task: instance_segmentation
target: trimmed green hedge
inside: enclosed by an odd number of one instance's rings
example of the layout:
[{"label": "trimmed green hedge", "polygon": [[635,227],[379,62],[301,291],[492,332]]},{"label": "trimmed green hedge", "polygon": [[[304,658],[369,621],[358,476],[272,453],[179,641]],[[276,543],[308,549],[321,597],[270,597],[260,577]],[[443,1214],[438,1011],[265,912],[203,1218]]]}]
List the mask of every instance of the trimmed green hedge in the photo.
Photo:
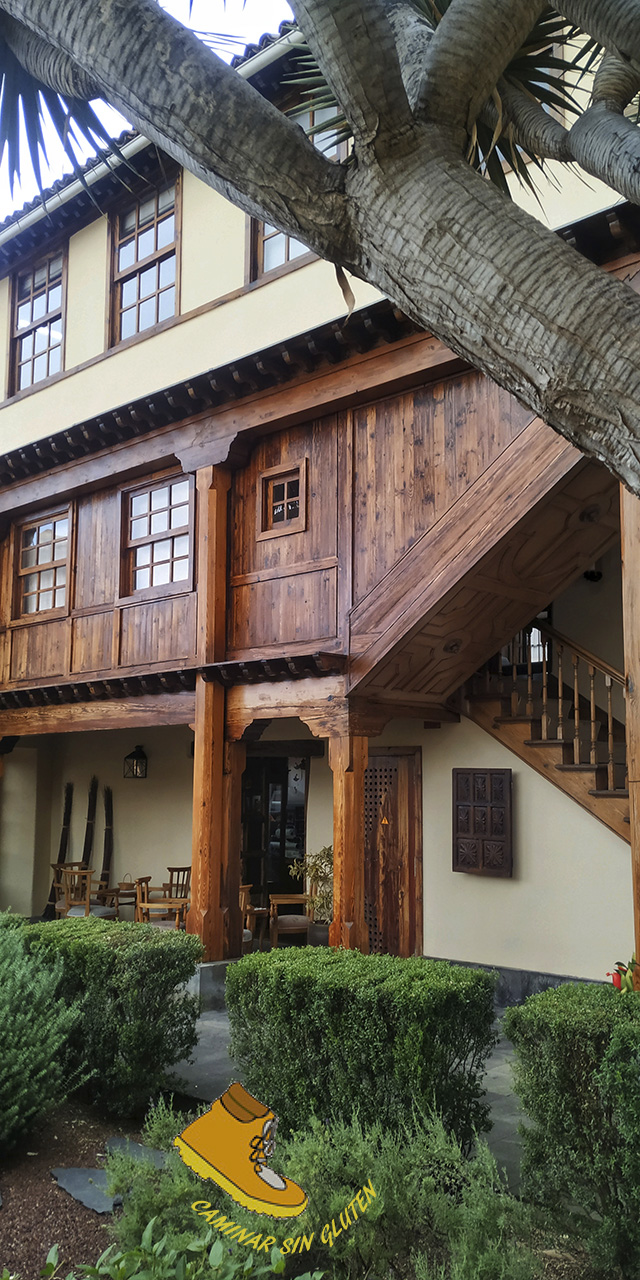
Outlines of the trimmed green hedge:
[{"label": "trimmed green hedge", "polygon": [[0,1151],[4,1152],[16,1146],[36,1122],[61,1103],[78,1082],[69,1071],[67,1048],[69,1039],[78,1025],[80,1014],[76,1005],[68,1006],[59,994],[63,962],[59,958],[52,966],[26,954],[23,936],[14,926],[0,929],[0,1021],[3,1045],[0,1073]]},{"label": "trimmed green hedge", "polygon": [[640,1273],[640,995],[621,995],[611,985],[568,984],[529,998],[523,1006],[506,1011],[504,1030],[516,1047],[515,1088],[533,1125],[523,1131],[523,1189],[530,1198],[557,1208],[558,1201],[574,1202],[587,1211],[580,1224],[595,1262],[610,1270],[619,1266],[624,1276],[637,1277]]},{"label": "trimmed green hedge", "polygon": [[484,1062],[495,1041],[492,1029],[495,976],[486,972],[418,958],[400,959],[385,955],[366,956],[354,951],[308,947],[284,949],[246,957],[227,969],[226,992],[232,1032],[231,1053],[243,1073],[246,1087],[275,1110],[285,1131],[304,1126],[311,1114],[349,1121],[356,1109],[364,1126],[377,1122],[392,1128],[411,1117],[413,1109],[438,1108],[447,1127],[465,1144],[472,1139],[473,1128],[486,1129],[488,1109],[481,1100]]},{"label": "trimmed green hedge", "polygon": [[79,1002],[82,1018],[70,1042],[75,1062],[80,1070],[92,1073],[87,1086],[91,1100],[120,1115],[131,1115],[145,1108],[150,1098],[163,1086],[165,1069],[190,1054],[196,1042],[197,1000],[176,990],[191,977],[202,954],[200,940],[192,935],[125,922],[107,921],[89,917],[34,924],[25,923],[21,932],[28,954],[54,966],[59,956],[62,968],[59,993],[68,1006]]}]

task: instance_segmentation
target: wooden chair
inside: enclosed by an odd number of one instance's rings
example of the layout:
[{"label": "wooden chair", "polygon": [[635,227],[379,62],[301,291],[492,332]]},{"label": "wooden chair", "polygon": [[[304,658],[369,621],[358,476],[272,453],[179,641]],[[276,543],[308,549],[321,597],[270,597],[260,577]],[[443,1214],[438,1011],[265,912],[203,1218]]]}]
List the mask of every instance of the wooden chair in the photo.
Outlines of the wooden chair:
[{"label": "wooden chair", "polygon": [[149,884],[151,877],[142,877],[135,881],[137,892],[135,918],[137,922],[151,924],[158,928],[173,929],[179,929],[184,926],[187,910],[189,906],[189,898],[161,896],[156,898],[150,898],[154,887]]},{"label": "wooden chair", "polygon": [[64,870],[84,869],[82,862],[67,862],[50,864],[53,871],[53,883],[55,902],[55,910],[60,914],[64,914],[65,908],[65,901],[64,886],[62,876]]},{"label": "wooden chair", "polygon": [[[307,936],[312,919],[312,912],[305,894],[271,894],[270,899],[270,940],[272,948],[277,948],[280,935],[288,937],[295,934],[301,934]],[[295,905],[305,907],[307,911],[293,914],[278,915],[278,906]]]},{"label": "wooden chair", "polygon": [[174,898],[189,898],[190,892],[191,866],[183,866],[181,867],[167,867],[169,874],[169,881],[161,887],[166,891],[166,896]]},{"label": "wooden chair", "polygon": [[117,898],[115,904],[101,903],[92,898],[92,880],[93,872],[89,869],[60,864],[64,899],[63,903],[56,903],[55,911],[66,918],[92,916],[105,919],[118,919]]}]

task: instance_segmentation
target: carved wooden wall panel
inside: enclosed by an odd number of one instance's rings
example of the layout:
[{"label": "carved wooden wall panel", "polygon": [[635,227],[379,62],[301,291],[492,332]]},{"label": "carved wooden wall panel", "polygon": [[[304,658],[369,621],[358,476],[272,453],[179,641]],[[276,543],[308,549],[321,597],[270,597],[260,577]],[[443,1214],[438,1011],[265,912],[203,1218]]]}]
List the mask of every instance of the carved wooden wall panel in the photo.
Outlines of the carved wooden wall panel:
[{"label": "carved wooden wall panel", "polygon": [[453,871],[507,878],[512,876],[513,856],[512,825],[512,770],[453,769],[452,773],[453,783]]}]

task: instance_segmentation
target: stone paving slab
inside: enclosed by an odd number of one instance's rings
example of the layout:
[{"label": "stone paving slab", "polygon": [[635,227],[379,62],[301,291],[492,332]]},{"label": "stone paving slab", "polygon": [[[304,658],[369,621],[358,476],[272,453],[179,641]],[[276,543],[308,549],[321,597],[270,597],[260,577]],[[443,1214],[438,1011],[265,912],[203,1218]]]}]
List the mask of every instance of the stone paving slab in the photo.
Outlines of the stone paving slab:
[{"label": "stone paving slab", "polygon": [[100,1214],[113,1212],[114,1207],[122,1204],[121,1197],[111,1197],[107,1191],[106,1173],[104,1170],[81,1168],[56,1168],[51,1171],[61,1188],[66,1191],[78,1202]]}]

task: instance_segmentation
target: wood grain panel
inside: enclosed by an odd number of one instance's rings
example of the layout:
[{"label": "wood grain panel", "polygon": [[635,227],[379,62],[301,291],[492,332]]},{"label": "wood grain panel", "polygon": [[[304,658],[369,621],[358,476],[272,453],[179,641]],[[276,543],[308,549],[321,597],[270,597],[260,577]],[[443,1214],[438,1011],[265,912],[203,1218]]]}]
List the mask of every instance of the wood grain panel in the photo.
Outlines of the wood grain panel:
[{"label": "wood grain panel", "polygon": [[[337,554],[337,425],[336,414],[286,430],[264,440],[256,446],[248,466],[234,475],[231,504],[231,577],[275,569],[295,571],[297,565]],[[308,468],[308,485],[306,530],[257,541],[257,492],[261,473],[275,467],[281,467],[283,471],[301,464],[306,457]]]},{"label": "wood grain panel", "polygon": [[114,601],[118,594],[118,579],[120,560],[119,494],[114,491],[101,491],[79,500],[77,504],[77,545],[76,562],[75,607],[81,609],[108,604]]},{"label": "wood grain panel", "polygon": [[184,659],[195,653],[195,623],[196,619],[195,596],[189,595],[143,603],[122,609],[120,662],[122,667]]},{"label": "wood grain panel", "polygon": [[142,696],[130,698],[0,711],[0,736],[14,734],[20,736],[39,734],[142,727],[159,725],[192,724],[195,712],[195,694],[190,692]]},{"label": "wood grain panel", "polygon": [[72,650],[71,669],[72,673],[103,671],[109,669],[112,663],[113,622],[114,615],[110,611],[74,618],[72,622]]},{"label": "wood grain panel", "polygon": [[64,675],[68,669],[68,649],[69,623],[68,619],[58,619],[51,622],[26,626],[14,629],[12,637],[11,664],[11,680],[16,681],[35,680],[47,677]]},{"label": "wood grain panel", "polygon": [[330,639],[336,635],[336,609],[337,567],[297,574],[291,573],[281,577],[237,586],[231,590],[230,658],[241,657],[244,651],[267,645]]},{"label": "wood grain panel", "polygon": [[512,515],[520,510],[520,520],[483,524],[484,546],[493,527],[495,542],[483,555],[473,554],[473,544],[465,539],[462,519],[457,522],[463,548],[458,555],[435,557],[440,572],[425,583],[416,575],[413,600],[406,599],[402,614],[388,616],[390,625],[353,665],[353,675],[364,674],[359,688],[378,701],[393,700],[401,692],[425,703],[445,701],[487,659],[575,580],[577,576],[615,544],[619,536],[617,486],[612,476],[601,465],[580,460],[545,494],[536,489],[545,472],[543,467],[528,497],[525,490],[512,505]]},{"label": "wood grain panel", "polygon": [[360,601],[419,537],[430,529],[528,424],[534,416],[493,383],[476,372],[471,372],[391,397],[354,411],[354,446],[355,468],[354,491],[354,601]]}]

